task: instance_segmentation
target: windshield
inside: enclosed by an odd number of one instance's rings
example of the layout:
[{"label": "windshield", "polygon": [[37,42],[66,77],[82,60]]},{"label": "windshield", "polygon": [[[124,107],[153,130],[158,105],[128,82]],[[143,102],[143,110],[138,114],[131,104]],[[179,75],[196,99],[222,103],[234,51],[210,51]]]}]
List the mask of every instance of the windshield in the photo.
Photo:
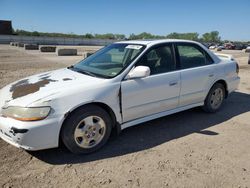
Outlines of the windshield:
[{"label": "windshield", "polygon": [[112,44],[106,47],[105,47],[94,54],[83,60],[73,66],[69,67],[72,69],[79,72],[93,76],[107,78],[112,78],[114,77],[124,70],[142,51],[146,47],[142,45],[130,44],[121,44],[115,43],[117,44]]}]

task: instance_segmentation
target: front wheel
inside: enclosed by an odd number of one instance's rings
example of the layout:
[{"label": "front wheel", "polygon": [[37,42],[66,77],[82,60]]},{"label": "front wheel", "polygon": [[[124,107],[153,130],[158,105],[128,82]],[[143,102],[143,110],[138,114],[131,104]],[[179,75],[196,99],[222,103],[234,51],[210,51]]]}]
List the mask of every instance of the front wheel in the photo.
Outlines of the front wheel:
[{"label": "front wheel", "polygon": [[222,105],[223,102],[225,97],[225,88],[222,84],[218,83],[216,83],[210,90],[206,98],[204,103],[203,110],[210,113],[213,113],[219,110]]},{"label": "front wheel", "polygon": [[61,134],[61,138],[66,147],[72,152],[78,154],[83,153],[87,154],[95,151],[102,147],[107,141],[110,135],[112,127],[112,122],[109,115],[105,110],[98,106],[94,105],[88,105],[72,113],[69,117],[65,122],[62,128]]}]

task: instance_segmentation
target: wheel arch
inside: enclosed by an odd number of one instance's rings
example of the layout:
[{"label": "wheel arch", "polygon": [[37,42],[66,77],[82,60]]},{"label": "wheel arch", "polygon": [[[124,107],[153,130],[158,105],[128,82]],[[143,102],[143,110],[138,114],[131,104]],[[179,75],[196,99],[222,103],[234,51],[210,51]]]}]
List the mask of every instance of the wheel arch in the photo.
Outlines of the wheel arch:
[{"label": "wheel arch", "polygon": [[222,84],[224,86],[225,90],[225,98],[229,97],[228,96],[228,86],[225,80],[221,79],[220,79],[216,81],[215,81],[211,87],[210,86],[209,92],[213,86],[218,83]]},{"label": "wheel arch", "polygon": [[66,113],[65,112],[65,116],[60,128],[59,135],[59,145],[62,145],[61,134],[62,129],[65,122],[70,116],[72,114],[76,111],[80,109],[81,108],[87,107],[89,105],[95,105],[100,107],[106,111],[109,115],[111,119],[112,123],[112,134],[117,135],[119,134],[121,130],[121,126],[120,125],[117,121],[116,115],[115,114],[111,107],[104,103],[100,102],[91,102],[89,103],[83,104],[75,108],[74,108]]}]

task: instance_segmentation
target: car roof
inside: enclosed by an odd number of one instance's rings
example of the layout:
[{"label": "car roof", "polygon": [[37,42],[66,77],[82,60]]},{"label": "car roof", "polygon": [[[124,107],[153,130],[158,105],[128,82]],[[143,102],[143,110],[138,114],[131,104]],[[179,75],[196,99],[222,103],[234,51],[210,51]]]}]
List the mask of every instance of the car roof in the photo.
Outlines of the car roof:
[{"label": "car roof", "polygon": [[205,46],[198,42],[189,40],[177,39],[159,39],[155,40],[155,39],[153,40],[133,40],[129,41],[131,40],[117,42],[115,43],[128,44],[133,44],[142,45],[146,45],[147,47],[148,48],[155,45],[159,44],[164,43],[179,42],[188,43],[196,44],[203,48],[203,50],[204,50],[212,57],[215,62],[220,62],[220,59],[213,53],[205,47]]},{"label": "car roof", "polygon": [[158,40],[152,39],[154,40],[131,40],[116,42],[117,43],[134,44],[138,44],[150,46],[157,44],[165,43],[170,42],[182,42],[197,43],[197,42],[189,40],[173,39],[156,39]]}]

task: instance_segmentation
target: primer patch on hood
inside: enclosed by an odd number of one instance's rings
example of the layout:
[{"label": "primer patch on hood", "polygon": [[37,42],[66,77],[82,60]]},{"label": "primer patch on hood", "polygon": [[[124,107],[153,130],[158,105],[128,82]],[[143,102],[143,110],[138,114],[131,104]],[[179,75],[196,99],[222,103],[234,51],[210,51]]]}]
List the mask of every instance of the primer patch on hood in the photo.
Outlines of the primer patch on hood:
[{"label": "primer patch on hood", "polygon": [[42,76],[37,82],[33,83],[29,83],[29,79],[27,79],[21,80],[14,84],[10,87],[10,92],[12,92],[12,98],[14,99],[25,96],[29,94],[30,94],[34,93],[40,90],[40,88],[45,86],[51,82],[56,82],[57,80],[50,79],[50,76]]}]

